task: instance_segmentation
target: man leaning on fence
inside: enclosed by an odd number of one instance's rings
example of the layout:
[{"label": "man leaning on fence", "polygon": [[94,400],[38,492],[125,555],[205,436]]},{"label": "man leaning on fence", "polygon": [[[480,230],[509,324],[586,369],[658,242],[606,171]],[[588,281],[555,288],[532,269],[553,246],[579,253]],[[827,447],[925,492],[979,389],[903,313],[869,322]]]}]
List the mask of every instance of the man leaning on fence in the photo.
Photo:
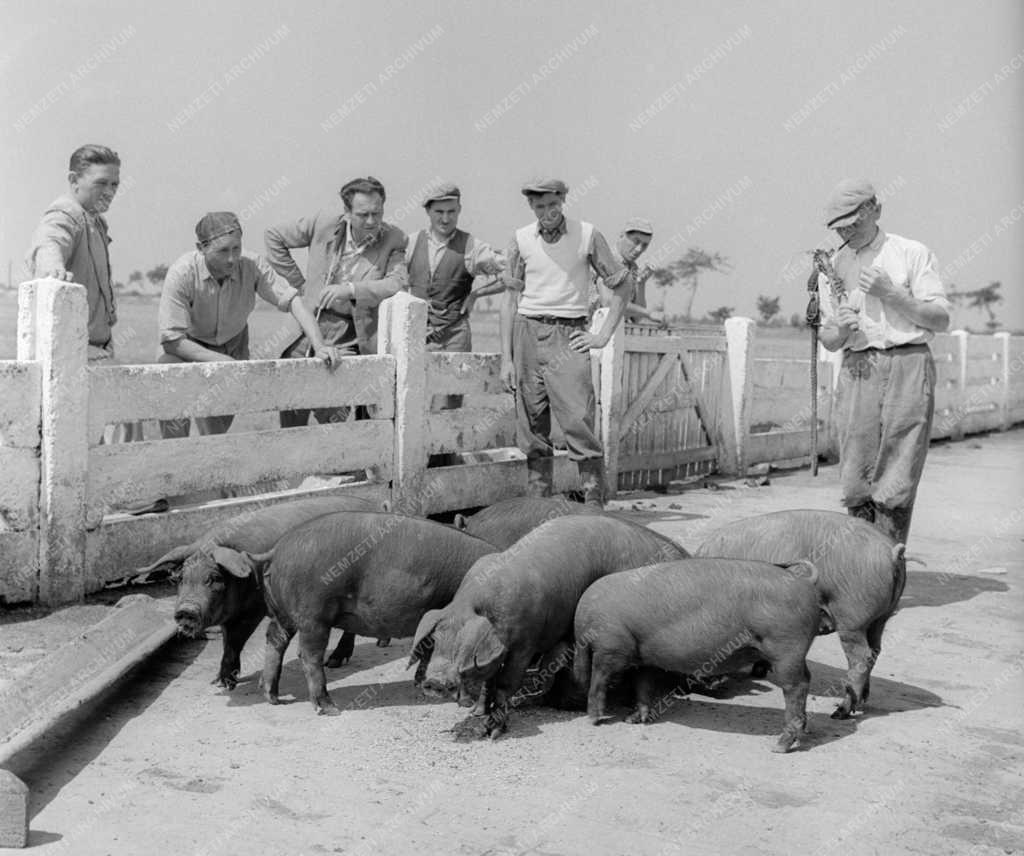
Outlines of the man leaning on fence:
[{"label": "man leaning on fence", "polygon": [[[379,303],[406,287],[408,281],[405,258],[406,234],[382,219],[386,194],[383,184],[372,176],[350,180],[340,190],[342,206],[331,206],[312,215],[281,223],[266,229],[265,236],[268,262],[301,294],[303,302],[315,315],[322,337],[340,356],[371,355],[376,353]],[[302,426],[308,422],[310,410],[282,411],[280,418],[282,427]],[[286,347],[282,356],[286,358],[307,356],[310,341],[304,334]],[[335,422],[346,418],[347,408],[316,408],[315,415],[319,423]],[[290,253],[295,248],[308,248],[307,272],[304,276]]]},{"label": "man leaning on fence", "polygon": [[[196,224],[196,248],[177,259],[168,270],[164,281],[159,308],[160,363],[205,362],[250,359],[248,318],[254,309],[257,294],[283,312],[290,312],[313,344],[313,355],[330,366],[334,361],[333,351],[325,345],[311,313],[298,297],[298,292],[279,278],[262,257],[242,249],[242,229],[237,216],[231,212],[210,212]],[[200,435],[225,433],[229,428],[234,415],[195,417]],[[188,417],[176,420],[161,420],[161,435],[166,439],[189,436]]]},{"label": "man leaning on fence", "polygon": [[[646,320],[664,326],[666,322],[663,312],[647,309],[646,282],[654,270],[645,264],[641,269],[638,263],[639,257],[647,250],[652,240],[654,232],[652,223],[647,219],[636,217],[626,221],[618,240],[612,248],[613,255],[629,270],[634,282],[633,294],[629,297],[624,313],[625,319],[632,324]],[[599,277],[595,277],[594,283],[601,305],[609,307],[611,299],[611,291],[605,286]]]},{"label": "man leaning on fence", "polygon": [[[94,364],[116,361],[113,332],[117,319],[116,305],[108,246],[111,240],[104,214],[110,207],[120,184],[120,157],[109,147],[89,144],[80,147],[71,154],[68,175],[69,190],[49,205],[33,235],[26,263],[29,274],[34,278],[53,278],[79,284],[86,288],[87,308],[88,360]],[[115,426],[112,437],[115,442],[142,440],[142,422],[129,422]]]},{"label": "man leaning on fence", "polygon": [[928,450],[934,405],[935,369],[928,342],[949,326],[949,308],[934,255],[921,243],[882,231],[877,224],[882,208],[870,183],[862,179],[840,181],[828,199],[824,225],[837,231],[844,244],[832,261],[841,288],[833,294],[827,281],[820,283],[822,318],[820,341],[830,351],[843,350],[837,402],[842,500],[851,515],[871,521],[898,541],[906,543],[918,484]]},{"label": "man leaning on fence", "polygon": [[[542,495],[551,491],[553,451],[550,434],[552,413],[563,431],[570,459],[578,464],[585,503],[602,505],[604,489],[603,448],[594,428],[595,402],[589,351],[606,345],[620,320],[634,283],[628,270],[615,258],[602,234],[590,223],[566,218],[562,211],[569,188],[559,179],[528,182],[521,190],[537,220],[517,230],[507,252],[510,289],[503,309],[501,323],[502,377],[507,387],[515,390],[517,414],[517,443],[528,459],[530,493]],[[597,334],[586,331],[591,269],[612,293],[609,313]]]}]

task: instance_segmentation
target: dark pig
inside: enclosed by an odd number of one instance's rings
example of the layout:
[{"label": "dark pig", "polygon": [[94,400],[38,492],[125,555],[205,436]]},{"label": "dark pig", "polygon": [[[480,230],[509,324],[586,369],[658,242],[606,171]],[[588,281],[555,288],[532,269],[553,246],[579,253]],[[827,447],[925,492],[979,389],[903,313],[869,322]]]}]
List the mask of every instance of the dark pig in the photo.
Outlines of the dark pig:
[{"label": "dark pig", "polygon": [[558,517],[577,514],[601,514],[595,507],[571,501],[564,497],[551,498],[529,497],[519,497],[498,502],[467,518],[460,514],[455,515],[455,526],[495,545],[500,550],[506,549],[528,533],[547,521]]},{"label": "dark pig", "polygon": [[772,680],[782,688],[785,699],[784,728],[771,751],[788,752],[806,726],[806,700],[810,678],[805,658],[816,634],[831,631],[833,624],[812,581],[817,571],[807,562],[785,568],[761,562],[726,559],[689,559],[683,562],[668,562],[604,577],[589,587],[580,600],[574,620],[576,648],[574,667],[576,683],[589,687],[587,713],[594,725],[605,718],[605,697],[610,679],[627,669],[637,669],[635,683],[637,708],[628,721],[650,722],[653,690],[661,670],[707,677],[762,659],[772,664]]},{"label": "dark pig", "polygon": [[680,545],[638,524],[600,515],[572,515],[549,520],[503,552],[482,558],[470,570],[450,605],[425,614],[416,631],[410,665],[419,660],[424,688],[458,693],[462,697],[480,698],[477,711],[487,714],[483,734],[496,737],[507,728],[510,700],[519,689],[533,659],[542,655],[551,663],[554,651],[563,652],[571,648],[573,615],[579,598],[591,583],[609,573],[689,555]]},{"label": "dark pig", "polygon": [[866,521],[837,512],[816,510],[787,510],[743,519],[712,533],[698,549],[697,555],[753,559],[774,563],[787,563],[808,558],[820,571],[818,583],[825,603],[835,618],[837,632],[848,661],[848,667],[843,700],[832,714],[832,718],[845,719],[866,702],[869,696],[871,671],[880,653],[884,627],[896,609],[906,583],[905,547]]},{"label": "dark pig", "polygon": [[332,626],[363,636],[390,637],[411,636],[424,612],[449,603],[469,569],[478,559],[496,550],[491,544],[444,525],[428,520],[387,513],[352,512],[322,516],[284,535],[270,553],[259,556],[241,555],[230,572],[246,579],[263,580],[270,619],[262,681],[266,699],[277,704],[282,657],[293,635],[299,635],[299,656],[306,677],[311,702],[318,713],[332,715],[340,713],[327,691],[322,658]]},{"label": "dark pig", "polygon": [[[316,517],[341,511],[372,510],[373,504],[362,498],[334,496],[299,500],[258,507],[235,516],[213,527],[192,543],[175,548],[139,573],[167,570],[180,573],[175,619],[182,634],[195,638],[210,626],[222,625],[223,652],[219,671],[214,683],[231,690],[237,685],[241,650],[266,613],[263,595],[253,579],[240,578],[225,570],[235,565],[241,553],[262,553],[270,549],[285,533]],[[333,657],[350,658],[354,645],[354,634],[342,638]]]}]

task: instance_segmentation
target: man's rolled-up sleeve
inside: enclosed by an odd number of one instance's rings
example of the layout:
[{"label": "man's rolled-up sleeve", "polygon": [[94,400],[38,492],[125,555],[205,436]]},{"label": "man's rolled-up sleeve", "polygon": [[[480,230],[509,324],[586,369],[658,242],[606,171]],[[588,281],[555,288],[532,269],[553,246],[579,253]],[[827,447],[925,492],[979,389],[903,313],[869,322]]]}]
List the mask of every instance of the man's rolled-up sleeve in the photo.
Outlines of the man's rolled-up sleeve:
[{"label": "man's rolled-up sleeve", "polygon": [[485,242],[471,238],[465,252],[465,265],[468,272],[471,276],[494,275],[502,273],[506,267],[506,262],[504,257]]},{"label": "man's rolled-up sleeve", "polygon": [[592,241],[589,256],[591,266],[604,286],[614,291],[626,284],[630,289],[624,292],[628,295],[632,293],[632,276],[627,268],[615,258],[605,238],[599,231],[595,229],[592,236]]},{"label": "man's rolled-up sleeve", "polygon": [[273,269],[287,280],[289,284],[301,293],[305,283],[305,278],[289,251],[294,248],[306,248],[311,246],[315,231],[317,216],[309,217],[303,217],[271,226],[265,230],[264,236],[268,262]]},{"label": "man's rolled-up sleeve", "polygon": [[256,291],[259,296],[283,312],[288,312],[293,299],[298,296],[299,292],[280,277],[263,257],[257,256],[255,260],[256,276]]},{"label": "man's rolled-up sleeve", "polygon": [[935,254],[923,247],[913,260],[912,269],[911,293],[915,298],[928,302],[932,302],[944,308],[947,312],[951,312],[951,304],[946,295],[938,270],[938,264]]},{"label": "man's rolled-up sleeve", "polygon": [[190,277],[187,268],[172,266],[167,273],[162,289],[158,313],[159,340],[162,345],[182,339],[187,336],[191,320],[191,312],[189,304]]}]

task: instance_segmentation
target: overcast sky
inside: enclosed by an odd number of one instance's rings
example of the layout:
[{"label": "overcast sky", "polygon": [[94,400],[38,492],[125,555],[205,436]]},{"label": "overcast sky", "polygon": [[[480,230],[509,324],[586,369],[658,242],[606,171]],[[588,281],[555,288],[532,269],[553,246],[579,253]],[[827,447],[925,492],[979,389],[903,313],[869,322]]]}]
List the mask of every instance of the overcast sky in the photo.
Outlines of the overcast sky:
[{"label": "overcast sky", "polygon": [[649,257],[664,264],[694,245],[722,253],[734,263],[731,273],[706,277],[694,308],[698,314],[723,304],[754,315],[757,294],[781,295],[785,314],[804,310],[804,282],[785,272],[795,253],[826,239],[821,210],[830,188],[844,176],[868,176],[885,195],[882,227],[925,243],[936,253],[949,281],[966,290],[1001,279],[1006,299],[999,316],[1024,328],[1024,157],[1024,5],[1018,0],[955,3],[897,2],[557,2],[391,3],[305,2],[283,11],[279,3],[2,2],[3,205],[0,214],[0,257],[19,268],[33,227],[47,203],[64,190],[68,154],[85,141],[108,144],[121,154],[123,189],[109,211],[115,279],[175,258],[192,247],[194,224],[206,210],[233,209],[244,217],[247,248],[262,252],[262,230],[273,222],[317,211],[349,177],[371,173],[387,184],[389,218],[408,231],[424,222],[417,200],[437,178],[456,180],[463,190],[463,227],[501,246],[531,217],[518,187],[525,178],[552,174],[569,182],[571,214],[591,220],[611,239],[628,216],[649,216],[657,230]]}]

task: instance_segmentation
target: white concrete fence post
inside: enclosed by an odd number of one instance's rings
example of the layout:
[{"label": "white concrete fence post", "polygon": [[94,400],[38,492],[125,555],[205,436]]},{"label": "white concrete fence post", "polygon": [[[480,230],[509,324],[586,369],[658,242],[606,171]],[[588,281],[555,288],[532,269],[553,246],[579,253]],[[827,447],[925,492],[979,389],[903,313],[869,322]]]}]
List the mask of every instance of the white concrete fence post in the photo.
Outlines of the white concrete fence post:
[{"label": "white concrete fence post", "polygon": [[417,514],[415,506],[427,466],[426,429],[426,414],[431,398],[426,389],[426,329],[427,307],[425,302],[405,292],[400,292],[381,304],[378,329],[378,353],[394,356],[396,360],[396,397],[394,423],[394,451],[391,501],[394,508]]},{"label": "white concrete fence post", "polygon": [[740,476],[746,473],[747,440],[750,429],[750,405],[753,383],[753,348],[756,326],[752,318],[734,317],[726,320],[724,324],[726,334],[728,373],[730,383],[731,425],[723,425],[722,435],[728,446],[720,458],[719,467],[722,472]]},{"label": "white concrete fence post", "polygon": [[999,405],[999,430],[1004,431],[1008,430],[1011,426],[1012,415],[1011,410],[1012,397],[1011,392],[1011,337],[1009,332],[1004,331],[994,333],[994,339],[1001,352],[1000,389],[1001,394]]},{"label": "white concrete fence post", "polygon": [[957,387],[956,402],[952,413],[958,415],[951,428],[951,439],[959,441],[964,438],[964,423],[967,413],[968,404],[967,363],[969,333],[964,330],[955,330],[950,333],[956,343],[957,349]]},{"label": "white concrete fence post", "polygon": [[53,280],[39,280],[22,285],[19,297],[18,359],[37,359],[41,365],[41,417],[38,603],[51,606],[83,600],[85,592],[85,500],[88,446],[87,298],[84,286]]},{"label": "white concrete fence post", "polygon": [[[617,494],[619,450],[621,434],[621,420],[623,412],[622,387],[622,376],[624,361],[624,347],[625,331],[623,323],[619,323],[607,345],[599,351],[591,353],[599,364],[598,380],[600,387],[596,390],[601,404],[599,433],[604,451],[605,471],[605,499],[613,499]],[[590,326],[591,332],[597,332],[603,324],[607,309],[602,307],[595,314]]]}]

